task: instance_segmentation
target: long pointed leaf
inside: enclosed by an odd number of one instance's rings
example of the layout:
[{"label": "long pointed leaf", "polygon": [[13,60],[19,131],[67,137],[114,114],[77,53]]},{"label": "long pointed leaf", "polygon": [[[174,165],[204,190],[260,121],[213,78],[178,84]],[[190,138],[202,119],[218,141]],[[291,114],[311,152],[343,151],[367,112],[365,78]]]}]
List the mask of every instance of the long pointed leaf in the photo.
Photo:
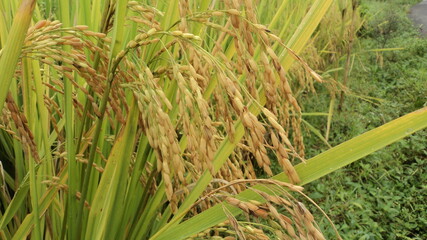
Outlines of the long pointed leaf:
[{"label": "long pointed leaf", "polygon": [[3,48],[3,52],[0,58],[0,85],[2,86],[0,89],[0,108],[2,108],[4,104],[9,87],[11,83],[16,67],[23,45],[24,40],[31,21],[32,13],[34,9],[36,1],[34,0],[24,0],[21,4],[19,9],[14,18],[13,22],[5,47]]}]

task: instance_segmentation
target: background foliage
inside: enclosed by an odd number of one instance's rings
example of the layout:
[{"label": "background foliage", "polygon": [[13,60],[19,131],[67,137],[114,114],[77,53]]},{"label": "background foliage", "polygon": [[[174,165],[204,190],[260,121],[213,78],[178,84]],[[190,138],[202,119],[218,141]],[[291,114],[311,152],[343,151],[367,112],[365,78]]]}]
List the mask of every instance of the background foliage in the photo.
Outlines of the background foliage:
[{"label": "background foliage", "polygon": [[[345,239],[427,239],[427,209],[425,203],[426,198],[427,166],[427,131],[424,130],[352,164],[308,185],[309,196],[322,206],[331,217]],[[411,5],[420,1],[362,1],[361,8],[366,21],[359,35],[359,46],[354,52],[354,65],[350,76],[351,92],[345,103],[343,112],[334,115],[329,143],[333,146],[397,117],[426,105],[427,73],[427,40],[421,37],[407,15]],[[315,98],[311,97],[304,101],[306,109],[310,111],[328,111],[327,107],[329,99],[326,91],[319,91]],[[312,136],[305,136],[309,155],[313,155],[327,148],[323,143]],[[325,132],[325,119],[312,117],[307,121]],[[394,51],[369,51],[369,49],[402,48]],[[320,224],[327,226],[326,220]]]}]

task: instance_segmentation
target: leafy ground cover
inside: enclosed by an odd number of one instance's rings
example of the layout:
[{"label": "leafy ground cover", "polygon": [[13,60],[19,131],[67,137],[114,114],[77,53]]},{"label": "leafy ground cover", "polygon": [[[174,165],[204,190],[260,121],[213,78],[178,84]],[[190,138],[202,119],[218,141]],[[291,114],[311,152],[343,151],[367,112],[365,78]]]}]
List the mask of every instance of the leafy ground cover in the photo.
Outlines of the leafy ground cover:
[{"label": "leafy ground cover", "polygon": [[[427,209],[425,204],[427,176],[427,142],[427,131],[424,130],[333,173],[306,186],[306,191],[325,211],[332,219],[344,239],[427,239]],[[361,10],[367,20],[360,32],[359,45],[353,54],[350,78],[350,91],[345,100],[342,113],[335,113],[332,120],[329,144],[333,146],[400,116],[426,105],[427,73],[427,39],[422,39],[407,15],[410,6],[420,1],[400,0],[392,1],[362,1]],[[328,92],[319,90],[317,96],[308,98],[304,107],[309,112],[328,112],[329,100]],[[312,156],[328,148],[321,140],[307,134],[306,139],[308,154]],[[307,121],[322,132],[326,131],[326,117],[306,117]],[[331,238],[334,234],[325,218],[319,222]],[[375,49],[388,49],[379,52]]]}]

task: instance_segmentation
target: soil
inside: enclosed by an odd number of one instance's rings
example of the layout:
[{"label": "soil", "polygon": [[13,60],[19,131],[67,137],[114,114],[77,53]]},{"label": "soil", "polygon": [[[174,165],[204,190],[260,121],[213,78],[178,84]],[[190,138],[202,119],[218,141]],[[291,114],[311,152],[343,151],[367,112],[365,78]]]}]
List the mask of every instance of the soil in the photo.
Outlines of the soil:
[{"label": "soil", "polygon": [[416,26],[419,27],[422,35],[427,36],[427,0],[423,0],[422,2],[418,4],[413,6],[410,11],[409,16],[413,21]]}]

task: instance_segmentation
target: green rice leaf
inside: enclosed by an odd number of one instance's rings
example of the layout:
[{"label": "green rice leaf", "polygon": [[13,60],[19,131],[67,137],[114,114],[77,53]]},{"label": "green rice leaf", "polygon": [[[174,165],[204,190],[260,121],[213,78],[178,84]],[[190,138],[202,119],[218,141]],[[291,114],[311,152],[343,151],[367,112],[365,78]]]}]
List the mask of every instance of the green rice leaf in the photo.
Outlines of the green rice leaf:
[{"label": "green rice leaf", "polygon": [[0,58],[0,85],[2,86],[0,89],[0,107],[2,110],[6,97],[7,93],[13,77],[21,52],[26,34],[30,24],[32,15],[36,2],[35,0],[23,0],[20,6],[18,11],[14,17],[12,27],[8,35],[7,41]]}]

